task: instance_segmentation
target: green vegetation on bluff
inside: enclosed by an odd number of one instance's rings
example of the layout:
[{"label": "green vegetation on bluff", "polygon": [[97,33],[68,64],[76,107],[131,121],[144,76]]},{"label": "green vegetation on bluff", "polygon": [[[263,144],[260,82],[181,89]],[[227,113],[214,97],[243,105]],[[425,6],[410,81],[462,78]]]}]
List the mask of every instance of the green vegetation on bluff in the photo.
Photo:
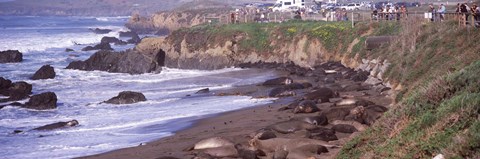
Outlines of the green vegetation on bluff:
[{"label": "green vegetation on bluff", "polygon": [[[221,25],[202,25],[183,29],[173,32],[174,35],[183,35],[202,34],[206,38],[201,46],[208,46],[208,44],[224,42],[233,38],[239,39],[238,43],[241,49],[259,52],[269,52],[274,48],[284,44],[287,42],[291,42],[306,37],[310,40],[317,39],[323,43],[327,50],[334,52],[346,51],[346,47],[336,47],[339,45],[346,46],[352,42],[354,38],[356,38],[367,31],[369,27],[365,24],[359,25],[355,28],[351,28],[351,24],[347,22],[340,22],[336,23],[328,22],[304,21],[289,21],[291,22],[277,23],[249,23]],[[199,41],[194,40],[198,43]]]},{"label": "green vegetation on bluff", "polygon": [[367,57],[373,58],[388,59],[392,64],[383,77],[402,83],[404,87],[398,94],[396,99],[399,103],[382,117],[373,127],[350,142],[343,149],[337,158],[363,158],[367,157],[386,158],[431,158],[437,154],[442,154],[449,158],[480,158],[479,118],[480,108],[480,62],[480,47],[476,39],[480,38],[480,32],[459,27],[455,22],[421,24],[405,22],[396,41],[391,44],[367,53]]}]

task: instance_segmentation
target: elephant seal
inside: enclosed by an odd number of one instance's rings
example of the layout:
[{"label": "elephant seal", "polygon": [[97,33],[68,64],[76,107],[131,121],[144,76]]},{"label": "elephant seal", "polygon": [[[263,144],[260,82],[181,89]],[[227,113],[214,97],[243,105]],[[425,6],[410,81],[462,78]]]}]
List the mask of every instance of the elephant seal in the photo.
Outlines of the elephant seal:
[{"label": "elephant seal", "polygon": [[344,133],[353,133],[358,131],[355,127],[350,125],[344,124],[336,124],[338,125],[334,125],[332,128],[334,131]]},{"label": "elephant seal", "polygon": [[265,81],[262,85],[267,86],[272,86],[283,85],[287,85],[293,83],[293,80],[291,78],[287,77],[281,77],[277,78]]},{"label": "elephant seal", "polygon": [[289,152],[286,158],[291,159],[300,159],[317,158],[322,158],[319,156],[322,152],[323,153],[329,152],[327,148],[325,146],[319,145],[303,145],[305,146],[301,146],[294,149]]},{"label": "elephant seal", "polygon": [[339,101],[338,100],[335,104],[335,106],[345,106],[349,105],[356,106],[363,106],[365,107],[371,105],[375,105],[375,103],[364,99],[358,98],[346,98],[348,99],[343,99]]},{"label": "elephant seal", "polygon": [[46,125],[32,129],[32,130],[36,130],[43,131],[57,129],[61,128],[72,127],[77,125],[80,123],[76,120],[70,120],[72,121],[64,122],[59,122],[51,124]]},{"label": "elephant seal", "polygon": [[369,126],[360,123],[356,121],[350,121],[338,120],[334,120],[336,121],[332,121],[331,124],[336,125],[342,124],[349,125],[353,126],[356,129],[361,132],[366,130],[368,127]]},{"label": "elephant seal", "polygon": [[198,90],[195,94],[200,94],[209,93],[210,91],[210,89],[209,88],[206,88]]},{"label": "elephant seal", "polygon": [[317,89],[314,91],[306,94],[303,99],[306,100],[316,100],[314,101],[320,100],[321,103],[328,102],[329,102],[329,99],[338,96],[338,93],[337,93],[330,89],[325,87],[324,87]]},{"label": "elephant seal", "polygon": [[264,130],[257,133],[258,134],[253,135],[253,137],[258,139],[260,140],[264,140],[268,139],[275,138],[277,137],[273,131],[269,130]]},{"label": "elephant seal", "polygon": [[194,145],[193,149],[198,150],[202,149],[215,148],[229,146],[234,146],[234,144],[230,141],[221,137],[212,137],[214,138],[210,138],[202,140],[198,142]]},{"label": "elephant seal", "polygon": [[307,100],[300,102],[298,106],[294,109],[293,113],[313,113],[319,111],[318,107],[316,106],[315,102],[314,102],[310,100]]},{"label": "elephant seal", "polygon": [[321,115],[314,116],[302,117],[298,117],[294,118],[294,120],[301,121],[314,125],[321,125],[323,126],[328,125],[328,121],[327,117],[323,114],[319,114]]},{"label": "elephant seal", "polygon": [[329,148],[339,147],[340,146],[328,144],[327,142],[318,140],[301,138],[296,139],[280,138],[276,138],[265,140],[259,140],[255,138],[254,138],[249,141],[249,143],[252,148],[261,150],[267,153],[272,153],[279,148],[280,148],[288,152],[290,152],[290,150],[292,150],[301,146],[308,145],[321,145],[326,147]]},{"label": "elephant seal", "polygon": [[284,121],[286,122],[282,122],[271,125],[266,128],[269,129],[270,129],[280,133],[286,134],[291,133],[302,130],[307,130],[316,128],[316,126],[300,121]]},{"label": "elephant seal", "polygon": [[201,149],[202,152],[211,156],[214,157],[220,158],[225,157],[238,157],[238,152],[234,145],[227,145],[229,146],[224,146],[211,148]]},{"label": "elephant seal", "polygon": [[319,129],[311,130],[310,132],[311,134],[309,138],[314,139],[325,141],[331,141],[338,140],[338,138],[335,134],[335,131],[331,129],[325,128],[317,128]]},{"label": "elephant seal", "polygon": [[283,87],[278,87],[273,89],[269,92],[268,96],[271,97],[280,97],[295,96],[296,94],[295,92],[287,89]]},{"label": "elephant seal", "polygon": [[286,106],[279,108],[278,111],[282,111],[291,109],[295,109],[300,103],[302,101],[297,101],[299,100],[295,101]]}]

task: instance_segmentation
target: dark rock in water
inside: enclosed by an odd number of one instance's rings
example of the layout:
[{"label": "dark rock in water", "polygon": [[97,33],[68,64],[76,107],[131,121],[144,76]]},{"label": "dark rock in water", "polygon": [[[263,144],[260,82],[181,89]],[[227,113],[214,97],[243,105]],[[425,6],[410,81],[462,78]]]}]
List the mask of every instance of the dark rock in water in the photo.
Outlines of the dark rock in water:
[{"label": "dark rock in water", "polygon": [[204,88],[206,89],[202,89],[196,92],[195,94],[209,93],[209,88]]},{"label": "dark rock in water", "polygon": [[107,34],[111,32],[113,30],[108,29],[104,29],[97,28],[93,29],[88,29],[94,32],[96,34]]},{"label": "dark rock in water", "polygon": [[21,130],[14,130],[13,133],[16,134],[24,132]]},{"label": "dark rock in water", "polygon": [[131,38],[137,36],[139,35],[135,32],[129,31],[124,32],[123,31],[119,32],[119,36],[122,37],[129,37]]},{"label": "dark rock in water", "polygon": [[310,137],[311,139],[315,139],[325,141],[331,141],[338,140],[338,138],[335,134],[335,131],[330,129],[324,128],[320,128],[310,131],[312,133]]},{"label": "dark rock in water", "polygon": [[123,91],[125,92],[120,92],[118,96],[112,98],[106,101],[105,102],[105,103],[116,104],[130,104],[139,102],[144,101],[146,101],[146,99],[144,95],[142,93],[129,91]]},{"label": "dark rock in water", "polygon": [[2,77],[0,77],[0,90],[7,89],[12,85],[12,81],[4,78]]},{"label": "dark rock in water", "polygon": [[322,87],[324,88],[320,88],[312,92],[305,95],[304,98],[304,99],[309,100],[321,100],[320,103],[329,102],[329,99],[332,98],[336,97],[337,95],[334,91],[328,88]]},{"label": "dark rock in water", "polygon": [[351,125],[341,124],[336,124],[338,125],[334,125],[332,128],[334,131],[344,133],[351,133],[359,131],[355,128],[355,127]]},{"label": "dark rock in water", "polygon": [[71,63],[67,67],[67,69],[75,69],[89,71],[97,70],[110,72],[123,73],[135,74],[150,73],[156,73],[160,72],[165,61],[165,53],[162,49],[155,57],[148,57],[148,55],[143,55],[142,53],[130,50],[125,52],[120,52],[100,51],[93,54],[90,58],[85,61],[75,61]]},{"label": "dark rock in water", "polygon": [[48,92],[44,93],[32,96],[28,102],[24,105],[22,107],[30,109],[43,110],[51,109],[55,109],[57,106],[57,97],[55,93],[51,92]]},{"label": "dark rock in water", "polygon": [[0,63],[14,63],[21,62],[23,59],[23,54],[21,53],[17,50],[8,50],[6,51],[0,51]]},{"label": "dark rock in water", "polygon": [[265,86],[272,86],[283,85],[287,85],[293,83],[293,80],[291,78],[287,77],[281,77],[277,78],[265,81],[263,84]]},{"label": "dark rock in water", "polygon": [[116,45],[125,45],[128,43],[126,42],[121,40],[115,37],[104,37],[101,39],[101,43],[114,43]]},{"label": "dark rock in water", "polygon": [[284,88],[285,87],[278,87],[273,89],[268,93],[269,97],[281,97],[294,96],[297,94],[294,92],[289,90]]},{"label": "dark rock in water", "polygon": [[61,128],[65,128],[77,126],[80,123],[76,120],[71,120],[73,121],[63,122],[59,122],[51,124],[46,125],[32,129],[35,130],[44,131],[57,129]]},{"label": "dark rock in water", "polygon": [[[15,96],[28,95],[32,93],[32,85],[22,81],[23,82],[16,82],[12,84],[6,89],[0,89],[0,94],[1,94],[5,96]],[[7,82],[8,84],[8,81]]]},{"label": "dark rock in water", "polygon": [[135,37],[134,35],[131,39],[127,40],[127,43],[132,44],[137,44],[141,42],[141,38],[137,35]]},{"label": "dark rock in water", "polygon": [[65,52],[73,52],[75,50],[68,48],[67,49],[66,47]]},{"label": "dark rock in water", "polygon": [[98,44],[92,47],[93,46],[88,46],[82,49],[82,51],[100,50],[114,50],[109,43],[102,43]]},{"label": "dark rock in water", "polygon": [[31,78],[33,80],[47,79],[51,79],[55,78],[56,74],[54,70],[54,68],[49,65],[45,65],[43,66],[37,71],[35,73]]}]

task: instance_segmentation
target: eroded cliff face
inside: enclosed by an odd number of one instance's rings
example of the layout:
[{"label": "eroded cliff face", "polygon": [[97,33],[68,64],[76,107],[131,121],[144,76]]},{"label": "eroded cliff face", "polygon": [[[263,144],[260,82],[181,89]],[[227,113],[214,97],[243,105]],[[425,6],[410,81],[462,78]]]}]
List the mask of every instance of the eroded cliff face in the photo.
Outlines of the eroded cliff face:
[{"label": "eroded cliff face", "polygon": [[159,12],[154,14],[149,17],[142,17],[138,15],[133,15],[131,19],[127,22],[126,27],[135,32],[140,33],[149,33],[162,35],[166,35],[171,32],[176,30],[182,28],[190,27],[205,23],[209,19],[223,16],[224,21],[228,20],[226,16],[229,12],[231,10],[227,8],[223,9],[217,9],[207,10],[193,10],[178,12]]},{"label": "eroded cliff face", "polygon": [[305,67],[312,67],[317,64],[327,61],[340,61],[350,67],[356,67],[360,65],[359,60],[354,58],[350,58],[343,54],[336,52],[327,51],[319,40],[313,39],[309,39],[307,36],[297,37],[287,42],[278,42],[283,40],[274,40],[268,45],[272,46],[270,50],[259,51],[243,48],[239,45],[239,41],[249,37],[239,34],[228,39],[224,39],[219,42],[214,42],[211,37],[206,36],[199,34],[185,34],[181,35],[175,35],[175,37],[170,36],[166,38],[149,38],[143,39],[141,43],[137,45],[136,50],[150,54],[154,54],[161,49],[166,52],[166,66],[170,67],[188,69],[217,69],[234,66],[241,63],[256,62],[262,61],[265,62],[274,62],[283,63],[291,61],[298,65]]}]

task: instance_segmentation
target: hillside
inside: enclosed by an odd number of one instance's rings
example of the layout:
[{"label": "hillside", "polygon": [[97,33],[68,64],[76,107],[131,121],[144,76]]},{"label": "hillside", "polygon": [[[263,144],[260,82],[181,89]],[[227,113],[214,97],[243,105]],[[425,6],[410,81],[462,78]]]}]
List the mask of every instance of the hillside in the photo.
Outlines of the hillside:
[{"label": "hillside", "polygon": [[[197,4],[199,3],[203,4],[204,1],[192,0],[81,0],[77,1],[71,0],[16,0],[14,1],[0,2],[0,15],[45,15],[68,16],[128,16],[134,13],[139,13],[143,15],[151,14],[160,11],[170,10],[182,9],[186,9],[201,6]],[[210,0],[210,2],[225,4],[238,4],[252,1],[250,0],[232,1],[214,0]]]},{"label": "hillside", "polygon": [[[449,158],[480,158],[480,115],[480,84],[480,47],[475,39],[480,38],[480,32],[471,28],[459,27],[455,21],[440,23],[423,23],[419,20],[413,18],[408,21],[397,22],[359,23],[352,29],[349,23],[338,23],[294,21],[278,24],[245,24],[216,26],[212,25],[205,25],[174,31],[168,38],[146,38],[135,48],[140,51],[153,54],[162,48],[167,54],[166,66],[176,68],[217,69],[231,66],[246,62],[256,62],[260,61],[285,63],[290,61],[307,68],[326,61],[340,61],[351,68],[371,70],[371,75],[383,79],[383,83],[394,90],[396,104],[370,128],[344,146],[337,158],[431,158],[438,154],[442,154]],[[397,37],[392,43],[373,50],[365,50],[364,46],[367,36],[386,35]]]}]

